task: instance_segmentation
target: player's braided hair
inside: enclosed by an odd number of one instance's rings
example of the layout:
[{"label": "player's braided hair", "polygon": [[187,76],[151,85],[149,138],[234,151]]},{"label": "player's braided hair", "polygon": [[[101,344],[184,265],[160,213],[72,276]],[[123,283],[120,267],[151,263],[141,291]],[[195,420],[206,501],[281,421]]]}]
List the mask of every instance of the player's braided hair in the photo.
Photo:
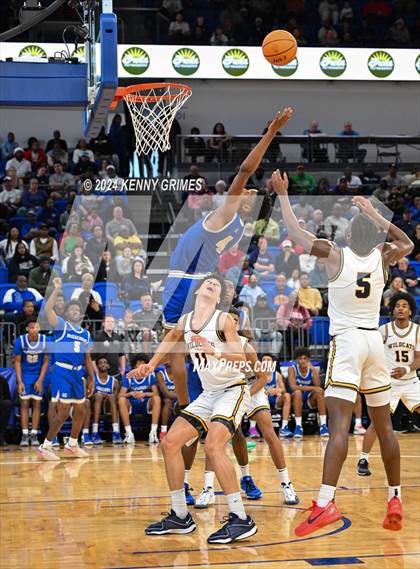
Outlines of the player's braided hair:
[{"label": "player's braided hair", "polygon": [[374,222],[366,215],[361,213],[354,216],[351,223],[351,237],[350,242],[351,248],[357,255],[367,255],[378,243],[378,231]]},{"label": "player's braided hair", "polygon": [[410,294],[406,292],[399,292],[394,294],[393,294],[390,300],[389,305],[389,309],[391,318],[392,318],[397,303],[401,300],[405,300],[409,305],[411,312],[411,318],[413,318],[417,311],[417,307],[415,298]]}]

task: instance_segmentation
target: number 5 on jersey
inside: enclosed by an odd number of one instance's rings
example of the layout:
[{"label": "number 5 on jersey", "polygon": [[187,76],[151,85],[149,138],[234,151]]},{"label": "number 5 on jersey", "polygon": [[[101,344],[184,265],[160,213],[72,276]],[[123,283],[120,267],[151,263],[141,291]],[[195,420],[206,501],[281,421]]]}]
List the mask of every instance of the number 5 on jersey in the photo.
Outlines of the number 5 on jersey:
[{"label": "number 5 on jersey", "polygon": [[357,272],[357,285],[355,293],[355,296],[360,299],[365,299],[369,297],[371,290],[371,285],[370,281],[371,273]]}]

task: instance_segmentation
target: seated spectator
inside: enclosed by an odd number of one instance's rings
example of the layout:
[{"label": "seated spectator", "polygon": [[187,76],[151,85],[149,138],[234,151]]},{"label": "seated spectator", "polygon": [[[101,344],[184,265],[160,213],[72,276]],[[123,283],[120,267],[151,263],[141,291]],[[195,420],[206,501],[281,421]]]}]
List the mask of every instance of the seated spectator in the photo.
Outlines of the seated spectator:
[{"label": "seated spectator", "polygon": [[314,191],[316,187],[316,181],[315,177],[310,174],[305,173],[305,167],[302,163],[296,167],[296,174],[291,177],[291,191],[295,194],[306,194],[310,193]]},{"label": "seated spectator", "polygon": [[379,187],[378,187],[374,190],[372,195],[377,199],[382,202],[385,203],[387,202],[389,198],[391,193],[390,189],[386,180],[382,179],[379,183]]},{"label": "seated spectator", "polygon": [[392,269],[391,274],[392,277],[396,277],[398,276],[402,278],[407,291],[414,296],[420,296],[420,288],[418,283],[418,279],[415,267],[410,267],[408,258],[403,258],[398,261],[397,266]]},{"label": "seated spectator", "polygon": [[205,182],[207,186],[207,182],[205,177],[200,173],[197,165],[195,164],[191,164],[189,174],[185,175],[183,179],[186,180],[197,180],[201,179],[205,181]]},{"label": "seated spectator", "polygon": [[62,269],[63,279],[67,282],[80,282],[82,275],[86,273],[94,274],[94,267],[90,259],[84,254],[82,246],[76,245],[70,255],[63,260]]},{"label": "seated spectator", "polygon": [[15,213],[21,202],[21,190],[17,188],[13,188],[12,179],[10,176],[4,176],[2,184],[2,190],[0,193],[0,204],[4,204],[8,206],[9,210],[12,215]]},{"label": "seated spectator", "polygon": [[174,20],[170,22],[168,33],[169,40],[173,43],[185,42],[189,38],[190,34],[190,27],[188,22],[184,21],[184,18],[181,12],[178,12],[175,16]]},{"label": "seated spectator", "polygon": [[339,11],[337,3],[333,0],[321,0],[318,7],[318,10],[320,17],[321,22],[330,21],[336,25],[339,20]]},{"label": "seated spectator", "polygon": [[97,257],[100,261],[96,278],[96,282],[120,282],[120,277],[117,270],[116,263],[112,256],[111,252],[108,250],[103,250],[102,254],[98,257]]},{"label": "seated spectator", "polygon": [[55,202],[52,198],[48,198],[44,206],[37,216],[37,220],[41,223],[40,229],[42,225],[46,225],[47,229],[52,228],[58,230],[60,214],[58,210],[55,206]]},{"label": "seated spectator", "polygon": [[123,337],[124,343],[124,352],[127,356],[137,351],[136,339],[140,331],[140,329],[137,324],[133,320],[133,311],[128,308],[125,311],[123,320],[119,320],[116,330]]},{"label": "seated spectator", "polygon": [[28,288],[28,281],[26,276],[22,274],[19,274],[16,279],[16,290],[13,288],[7,289],[3,297],[3,302],[2,302],[4,310],[9,313],[16,314],[23,310],[23,305],[26,300],[30,300],[36,304],[37,308],[39,308],[43,300],[41,295],[35,288]]},{"label": "seated spectator", "polygon": [[135,257],[132,264],[130,274],[123,279],[123,291],[126,300],[138,300],[143,294],[150,294],[150,284],[149,279],[145,274],[145,264],[142,258]]},{"label": "seated spectator", "polygon": [[102,227],[104,224],[102,217],[99,215],[96,209],[92,209],[88,215],[86,216],[86,220],[88,221],[90,229],[93,230],[97,226]]},{"label": "seated spectator", "polygon": [[411,38],[410,32],[406,26],[405,22],[403,18],[398,18],[389,29],[388,33],[388,37],[390,42],[393,47],[406,47],[410,44]]},{"label": "seated spectator", "polygon": [[108,314],[104,317],[102,329],[96,333],[93,339],[95,344],[96,358],[105,357],[107,358],[109,367],[109,373],[120,382],[121,382],[125,372],[126,360],[124,349],[123,336],[116,331],[116,322],[114,317]]},{"label": "seated spectator", "polygon": [[218,26],[213,33],[210,39],[210,44],[213,46],[224,46],[228,45],[229,41],[228,37],[226,36],[222,27]]},{"label": "seated spectator", "polygon": [[249,284],[244,285],[241,290],[239,294],[239,300],[246,302],[252,309],[255,305],[259,295],[265,295],[265,293],[259,285],[259,279],[256,274],[252,274],[249,278]]},{"label": "seated spectator", "polygon": [[136,311],[133,315],[133,322],[142,330],[152,330],[158,333],[162,328],[162,312],[160,309],[153,305],[152,296],[149,294],[143,294],[140,298],[142,305],[142,310]]},{"label": "seated spectator", "polygon": [[93,235],[87,242],[85,248],[85,253],[92,261],[95,267],[98,267],[102,257],[103,253],[107,247],[107,241],[104,235],[103,229],[101,225],[96,225],[92,227]]},{"label": "seated spectator", "polygon": [[29,253],[27,245],[21,242],[17,244],[15,252],[13,256],[10,260],[8,264],[9,276],[9,282],[16,282],[18,275],[22,275],[28,279],[30,270],[37,266],[38,266],[38,259]]},{"label": "seated spectator", "polygon": [[313,217],[306,222],[306,230],[313,234],[317,236],[321,231],[322,233],[325,231],[324,220],[324,215],[322,209],[317,209],[313,211]]},{"label": "seated spectator", "polygon": [[276,276],[274,285],[270,285],[267,289],[267,298],[269,306],[274,309],[277,310],[280,305],[288,302],[288,298],[293,291],[294,290],[287,286],[287,281],[286,277],[283,273]]},{"label": "seated spectator", "polygon": [[186,155],[191,157],[191,161],[194,163],[196,162],[198,157],[205,157],[207,152],[206,145],[202,137],[198,136],[200,132],[199,128],[193,127],[190,131],[190,136],[184,139],[184,146]]},{"label": "seated spectator", "polygon": [[118,235],[115,237],[114,242],[115,256],[122,256],[122,252],[126,247],[130,247],[132,252],[133,256],[139,256],[146,260],[147,255],[143,247],[141,239],[139,238],[137,234],[130,234],[130,230],[127,226],[123,226]]},{"label": "seated spectator", "polygon": [[68,147],[67,142],[63,139],[61,138],[61,134],[59,130],[54,130],[53,133],[53,138],[48,141],[46,148],[46,152],[48,152],[53,148],[55,143],[58,142],[60,146],[63,150],[67,152],[68,151]]},{"label": "seated spectator", "polygon": [[34,268],[30,271],[29,276],[28,282],[30,287],[38,291],[42,297],[46,297],[46,292],[49,285],[53,283],[53,279],[58,276],[56,272],[52,269],[51,264],[51,260],[49,256],[45,255],[41,255],[39,258],[39,266]]},{"label": "seated spectator", "polygon": [[298,198],[298,203],[292,206],[293,211],[298,219],[302,219],[306,222],[312,218],[314,213],[314,208],[309,202],[309,198],[305,195],[300,195]]},{"label": "seated spectator", "polygon": [[118,206],[113,208],[113,219],[106,224],[105,229],[105,233],[108,240],[114,245],[114,239],[120,234],[121,230],[125,227],[129,230],[129,235],[137,235],[136,229],[132,221],[128,219],[123,216],[123,211],[121,207]]},{"label": "seated spectator", "polygon": [[398,173],[398,169],[397,164],[393,163],[389,166],[389,171],[388,175],[383,178],[382,179],[386,181],[390,189],[403,187],[405,184],[403,177]]},{"label": "seated spectator", "polygon": [[4,141],[1,149],[2,151],[3,160],[8,161],[13,158],[15,150],[19,147],[19,144],[16,142],[14,133],[10,131],[7,135],[7,137]]},{"label": "seated spectator", "polygon": [[197,16],[196,21],[192,34],[191,43],[198,45],[203,44],[208,45],[209,39],[208,34],[205,23],[205,20],[203,16]]},{"label": "seated spectator", "polygon": [[176,13],[182,11],[183,7],[182,0],[163,0],[162,3],[162,12],[166,15],[170,17],[172,17],[176,15]]},{"label": "seated spectator", "polygon": [[331,191],[330,183],[328,179],[326,178],[321,178],[318,182],[316,188],[315,194],[319,196],[330,195]]},{"label": "seated spectator", "polygon": [[244,257],[242,262],[243,263],[232,267],[227,271],[226,276],[227,279],[235,283],[236,283],[236,290],[239,292],[242,286],[249,284],[249,280],[253,272],[249,265],[249,261],[247,257]]},{"label": "seated spectator", "polygon": [[395,294],[399,292],[407,292],[404,282],[403,278],[400,276],[394,276],[391,281],[389,288],[386,289],[383,294],[383,304],[385,308],[388,307],[391,297]]},{"label": "seated spectator", "polygon": [[23,179],[27,178],[31,173],[32,168],[30,162],[24,158],[24,150],[20,147],[15,147],[13,158],[9,159],[6,164],[5,169],[7,173],[11,167],[16,170],[16,176]]},{"label": "seated spectator", "polygon": [[30,254],[38,258],[42,256],[46,256],[53,261],[58,261],[58,248],[56,240],[48,234],[48,226],[45,224],[41,224],[39,230],[39,235],[33,238],[30,244]]},{"label": "seated spectator", "polygon": [[216,193],[212,196],[212,200],[213,208],[216,209],[219,207],[223,207],[225,205],[226,201],[226,193],[225,195],[226,187],[226,183],[222,180],[218,180],[215,185],[215,189]]},{"label": "seated spectator", "polygon": [[28,249],[27,243],[21,240],[19,228],[15,227],[11,227],[8,232],[6,238],[0,241],[0,256],[4,258],[7,261],[11,260],[15,253],[17,245],[21,243]]},{"label": "seated spectator", "polygon": [[63,166],[66,170],[68,163],[68,154],[61,146],[58,140],[54,142],[52,149],[47,152],[47,160],[48,166],[52,169],[55,163],[60,162]]},{"label": "seated spectator", "polygon": [[257,247],[248,257],[251,268],[252,268],[257,276],[266,278],[272,276],[274,277],[274,260],[273,256],[270,251],[267,250],[268,244],[267,239],[262,236],[258,238]]},{"label": "seated spectator", "polygon": [[122,280],[130,275],[132,269],[132,265],[134,260],[134,256],[132,252],[131,247],[125,247],[122,252],[122,255],[115,257],[116,262],[116,266],[120,281]]},{"label": "seated spectator", "polygon": [[298,341],[300,345],[308,343],[308,336],[303,332],[308,330],[312,326],[312,322],[309,311],[300,304],[298,292],[290,294],[287,304],[281,304],[277,312],[276,318],[279,329],[283,332],[283,341],[284,357],[287,359],[293,352],[293,347]]},{"label": "seated spectator", "polygon": [[353,10],[350,1],[346,0],[343,4],[340,13],[339,20],[342,24],[345,20],[351,22],[353,18]]},{"label": "seated spectator", "polygon": [[81,226],[80,229],[80,233],[84,242],[86,242],[93,237],[93,234],[91,230],[89,222],[86,218],[82,218]]},{"label": "seated spectator", "polygon": [[292,246],[292,242],[289,240],[284,240],[281,245],[282,249],[279,254],[276,258],[274,262],[275,268],[276,273],[284,273],[289,279],[294,269],[299,269],[299,262],[298,255],[293,251]]},{"label": "seated spectator", "polygon": [[82,286],[74,290],[71,297],[72,300],[76,300],[80,302],[82,307],[82,312],[88,320],[95,321],[103,320],[102,299],[98,292],[93,290],[94,279],[91,273],[84,273],[81,278],[81,282]]},{"label": "seated spectator", "polygon": [[115,190],[122,189],[123,179],[118,176],[116,168],[113,164],[108,164],[106,167],[105,173],[106,174],[102,176],[102,179],[107,180],[112,180],[114,185]]},{"label": "seated spectator", "polygon": [[415,165],[409,174],[405,175],[403,178],[403,183],[404,187],[408,187],[411,190],[418,189],[420,186],[420,166],[416,165]]},{"label": "seated spectator", "polygon": [[299,299],[300,303],[303,307],[307,308],[311,316],[318,316],[322,310],[323,302],[322,297],[318,289],[310,287],[310,282],[308,273],[302,273],[300,276],[300,286],[298,294]]},{"label": "seated spectator", "polygon": [[21,197],[21,205],[28,210],[43,206],[48,198],[47,193],[43,190],[39,188],[39,184],[37,178],[31,178],[30,180],[28,189],[24,191]]},{"label": "seated spectator", "polygon": [[325,231],[329,239],[338,243],[345,243],[345,238],[347,230],[349,225],[349,221],[343,216],[343,211],[341,205],[336,203],[332,209],[331,215],[328,216],[325,221]]},{"label": "seated spectator", "polygon": [[344,176],[340,177],[337,181],[337,185],[343,177],[346,181],[348,189],[349,188],[352,190],[357,190],[362,186],[362,182],[360,178],[357,176],[353,175],[352,170],[349,166],[344,169]]},{"label": "seated spectator", "polygon": [[411,259],[415,261],[420,261],[420,223],[417,223],[415,229],[414,249],[413,250],[411,254]]},{"label": "seated spectator", "polygon": [[374,168],[372,164],[366,164],[360,177],[362,184],[367,188],[365,189],[370,190],[374,188],[379,184],[381,179],[380,176],[375,173]]},{"label": "seated spectator", "polygon": [[278,332],[275,319],[276,319],[276,312],[267,304],[267,297],[265,294],[258,296],[253,312],[253,322],[255,338],[258,343],[258,352],[268,351],[272,353],[280,353],[282,336],[280,332]]},{"label": "seated spectator", "polygon": [[412,213],[410,209],[406,208],[403,213],[402,219],[394,222],[402,231],[404,231],[413,241],[415,233],[415,224],[412,219]]},{"label": "seated spectator", "polygon": [[32,318],[37,318],[38,314],[36,302],[32,300],[24,300],[22,311],[17,314],[13,319],[16,326],[16,331],[18,335],[24,334],[26,330],[27,321]]},{"label": "seated spectator", "polygon": [[419,195],[414,198],[414,199],[412,207],[410,208],[412,221],[416,223],[420,222],[420,195]]},{"label": "seated spectator", "polygon": [[85,139],[81,138],[78,143],[73,153],[73,159],[72,157],[73,164],[78,164],[81,159],[87,159],[87,162],[94,163],[95,159],[93,152],[89,147],[87,142]]},{"label": "seated spectator", "polygon": [[328,47],[339,45],[338,34],[333,25],[330,19],[326,19],[322,24],[318,32],[318,40],[320,45]]},{"label": "seated spectator", "polygon": [[31,209],[27,213],[27,222],[22,225],[21,231],[22,239],[23,239],[29,242],[33,238],[38,235],[40,224],[36,219],[36,214],[35,210]]},{"label": "seated spectator", "polygon": [[328,287],[328,283],[329,281],[325,266],[325,260],[321,258],[317,258],[313,269],[309,275],[309,280],[312,287],[319,289],[324,289]]},{"label": "seated spectator", "polygon": [[302,409],[312,410],[317,409],[320,416],[320,436],[329,436],[328,430],[325,399],[319,376],[319,370],[311,364],[310,357],[310,351],[305,348],[299,348],[295,354],[295,362],[288,369],[288,380],[289,386],[292,392],[292,404],[295,417],[296,427],[293,436],[299,438],[303,437],[302,420]]},{"label": "seated spectator", "polygon": [[223,253],[220,258],[218,268],[219,272],[223,274],[227,273],[227,271],[233,267],[239,267],[242,263],[244,256],[245,258],[245,253],[239,250],[238,245],[234,245]]},{"label": "seated spectator", "polygon": [[46,154],[42,148],[40,148],[39,141],[35,138],[33,138],[29,146],[28,150],[25,151],[24,155],[24,159],[30,162],[31,166],[31,170],[35,171],[42,164],[47,164],[47,159]]},{"label": "seated spectator", "polygon": [[[359,149],[357,142],[352,140],[345,140],[338,143],[336,155],[337,159],[346,162],[350,159],[355,159],[358,163],[362,163],[366,155],[367,151],[366,149]],[[355,131],[350,121],[345,121],[343,129],[339,134],[339,135],[348,137],[352,136],[354,137],[359,136],[359,132]]]},{"label": "seated spectator", "polygon": [[290,277],[287,281],[287,286],[293,290],[294,291],[298,291],[300,287],[300,280],[299,278],[300,274],[300,270],[298,269],[294,269]]},{"label": "seated spectator", "polygon": [[60,251],[62,255],[68,256],[71,254],[76,246],[83,248],[84,244],[83,240],[80,234],[80,229],[78,223],[70,223],[69,229],[64,232],[63,237],[60,244]]},{"label": "seated spectator", "polygon": [[75,187],[75,180],[73,176],[68,172],[64,172],[64,168],[62,163],[55,161],[53,167],[54,173],[50,175],[49,180],[49,184],[52,190],[59,191],[66,191]]},{"label": "seated spectator", "polygon": [[226,132],[224,124],[219,122],[214,125],[213,130],[213,135],[217,135],[213,138],[209,139],[208,144],[208,150],[207,161],[212,161],[216,157],[218,162],[221,162],[227,160],[230,146],[230,140]]}]

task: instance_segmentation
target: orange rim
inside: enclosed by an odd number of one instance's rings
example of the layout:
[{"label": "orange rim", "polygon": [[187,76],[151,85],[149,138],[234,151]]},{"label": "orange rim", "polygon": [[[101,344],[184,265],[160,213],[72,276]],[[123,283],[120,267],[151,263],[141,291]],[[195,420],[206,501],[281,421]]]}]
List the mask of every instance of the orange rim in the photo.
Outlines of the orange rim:
[{"label": "orange rim", "polygon": [[[191,94],[192,89],[190,86],[176,83],[145,83],[143,84],[131,85],[127,87],[118,87],[114,95],[114,98],[110,106],[111,110],[114,110],[119,102],[127,95],[147,90],[172,87]],[[130,96],[130,100],[134,102],[148,102],[152,103],[161,100],[167,100],[169,101],[179,96],[179,92],[160,96],[158,95],[143,95],[139,94]]]}]

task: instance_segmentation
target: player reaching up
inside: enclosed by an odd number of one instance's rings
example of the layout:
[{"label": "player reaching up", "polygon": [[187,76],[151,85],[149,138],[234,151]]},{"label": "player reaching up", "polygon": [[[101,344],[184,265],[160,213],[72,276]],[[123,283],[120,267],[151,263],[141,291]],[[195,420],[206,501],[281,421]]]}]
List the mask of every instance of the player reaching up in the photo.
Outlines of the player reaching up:
[{"label": "player reaching up", "polygon": [[[326,269],[329,280],[329,303],[330,333],[331,339],[325,395],[329,420],[330,438],[325,452],[322,482],[317,500],[312,504],[310,516],[295,529],[296,536],[304,536],[342,518],[334,500],[339,476],[347,454],[349,428],[358,391],[365,394],[370,415],[380,441],[381,453],[389,483],[387,512],[383,524],[383,528],[397,530],[402,528],[402,512],[400,478],[400,456],[398,443],[392,428],[389,410],[390,386],[381,334],[378,332],[379,314],[383,289],[387,280],[386,270],[388,266],[411,252],[413,244],[406,234],[377,212],[370,201],[360,196],[353,197],[353,202],[363,212],[353,217],[347,233],[348,246],[341,250],[334,242],[318,238],[301,228],[291,207],[288,196],[288,178],[277,170],[272,176],[273,186],[279,197],[284,222],[289,236],[304,247],[308,253],[326,259]],[[378,245],[379,237],[378,229],[385,232],[392,241]]]},{"label": "player reaching up", "polygon": [[[391,298],[389,306],[392,321],[378,328],[382,335],[385,347],[386,361],[391,383],[390,400],[390,409],[393,414],[401,399],[409,411],[420,413],[420,382],[417,376],[417,371],[420,367],[420,326],[412,321],[416,313],[416,301],[410,294],[403,292],[394,294]],[[376,431],[372,422],[364,436],[362,451],[357,467],[358,475],[367,476],[371,475],[368,462],[371,449],[376,439]]]}]

